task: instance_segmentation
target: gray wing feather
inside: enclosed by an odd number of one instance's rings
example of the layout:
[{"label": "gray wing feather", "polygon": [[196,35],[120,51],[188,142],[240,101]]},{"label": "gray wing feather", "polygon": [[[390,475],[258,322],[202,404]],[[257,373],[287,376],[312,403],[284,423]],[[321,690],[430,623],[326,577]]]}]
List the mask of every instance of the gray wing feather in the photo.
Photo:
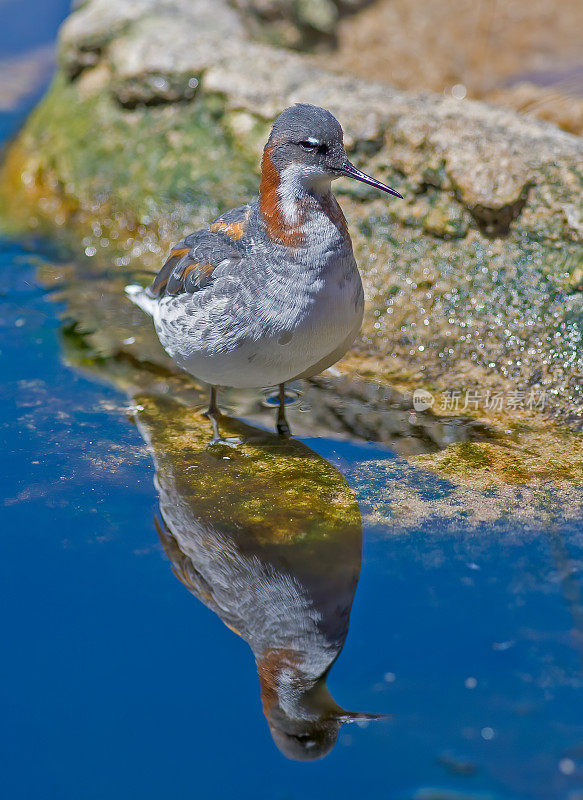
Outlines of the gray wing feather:
[{"label": "gray wing feather", "polygon": [[217,277],[216,268],[221,267],[220,273],[224,273],[225,268],[232,269],[240,260],[244,251],[244,245],[242,241],[253,207],[249,205],[244,205],[229,211],[212,221],[207,230],[200,230],[188,235],[173,248],[167,260],[148,289],[149,296],[159,298],[187,293],[191,294],[209,285]]}]

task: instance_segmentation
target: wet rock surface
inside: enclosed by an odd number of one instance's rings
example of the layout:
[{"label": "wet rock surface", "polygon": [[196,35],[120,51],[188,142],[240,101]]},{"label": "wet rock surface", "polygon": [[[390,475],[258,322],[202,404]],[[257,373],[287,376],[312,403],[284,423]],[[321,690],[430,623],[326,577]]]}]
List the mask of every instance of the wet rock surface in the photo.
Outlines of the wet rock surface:
[{"label": "wet rock surface", "polygon": [[[60,51],[61,70],[52,89],[7,154],[0,185],[1,215],[6,228],[64,229],[81,243],[88,260],[75,262],[75,280],[82,284],[98,262],[107,266],[103,280],[118,291],[128,279],[146,281],[160,265],[169,246],[185,231],[206,223],[214,214],[248,199],[257,189],[258,157],[272,118],[286,105],[300,101],[327,106],[343,124],[352,159],[364,169],[390,181],[405,195],[405,201],[388,200],[358,185],[337,184],[368,293],[367,313],[361,338],[344,368],[410,392],[422,386],[437,394],[458,391],[538,392],[545,395],[544,412],[578,427],[583,407],[583,298],[581,294],[583,149],[581,140],[548,125],[484,104],[396,91],[384,85],[327,72],[311,58],[254,41],[241,11],[222,3],[150,0],[117,3],[93,0],[75,11],[62,29]],[[149,362],[152,354],[119,334],[120,325],[111,319],[105,328],[91,327],[91,337],[108,341],[112,349]],[[120,313],[125,319],[136,313],[120,298]]]}]

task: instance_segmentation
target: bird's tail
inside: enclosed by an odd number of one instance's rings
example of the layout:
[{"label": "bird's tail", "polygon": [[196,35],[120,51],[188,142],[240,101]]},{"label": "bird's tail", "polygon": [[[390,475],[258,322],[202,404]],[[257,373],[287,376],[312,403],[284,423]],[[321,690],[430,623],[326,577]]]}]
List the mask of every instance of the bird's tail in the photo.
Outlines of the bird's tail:
[{"label": "bird's tail", "polygon": [[130,300],[139,307],[146,313],[151,316],[153,315],[156,302],[155,298],[151,297],[144,288],[136,284],[133,284],[125,286],[125,291]]}]

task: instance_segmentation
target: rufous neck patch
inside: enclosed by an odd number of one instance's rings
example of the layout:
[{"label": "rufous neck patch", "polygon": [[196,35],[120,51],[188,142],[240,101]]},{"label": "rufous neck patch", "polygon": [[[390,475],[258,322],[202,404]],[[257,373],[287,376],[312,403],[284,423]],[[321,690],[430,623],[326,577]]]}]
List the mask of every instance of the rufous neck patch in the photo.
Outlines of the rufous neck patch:
[{"label": "rufous neck patch", "polygon": [[304,237],[299,227],[299,223],[295,225],[291,225],[286,221],[282,211],[279,193],[280,176],[271,156],[271,148],[267,147],[264,152],[262,163],[262,173],[259,198],[259,205],[260,211],[266,224],[266,232],[271,241],[290,247],[298,247],[302,245]]}]

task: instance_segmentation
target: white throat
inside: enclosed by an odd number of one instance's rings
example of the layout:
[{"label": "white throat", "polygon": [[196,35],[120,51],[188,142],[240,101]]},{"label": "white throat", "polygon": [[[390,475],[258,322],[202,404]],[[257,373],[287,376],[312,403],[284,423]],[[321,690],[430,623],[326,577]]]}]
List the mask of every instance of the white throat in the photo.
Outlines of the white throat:
[{"label": "white throat", "polygon": [[301,165],[291,165],[282,171],[278,191],[279,202],[282,214],[287,224],[292,225],[298,225],[300,218],[299,200],[307,196],[325,197],[331,191],[331,176],[316,167],[308,167]]}]

